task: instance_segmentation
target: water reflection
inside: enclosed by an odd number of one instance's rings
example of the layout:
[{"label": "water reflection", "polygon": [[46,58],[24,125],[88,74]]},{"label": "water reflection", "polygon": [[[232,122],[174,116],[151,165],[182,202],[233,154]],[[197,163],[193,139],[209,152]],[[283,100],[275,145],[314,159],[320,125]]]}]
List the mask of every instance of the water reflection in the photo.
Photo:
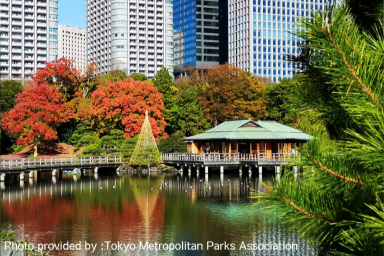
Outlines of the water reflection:
[{"label": "water reflection", "polygon": [[[203,244],[205,249],[208,240],[217,243],[235,243],[236,251],[219,250],[201,251],[174,251],[166,255],[316,255],[315,251],[295,234],[279,223],[271,220],[264,210],[253,206],[257,201],[248,197],[256,191],[268,192],[260,181],[269,182],[273,176],[244,174],[203,174],[186,172],[174,174],[134,174],[106,177],[102,175],[87,176],[80,174],[62,174],[62,180],[53,176],[51,180],[21,184],[25,180],[20,180],[20,186],[16,183],[2,185],[0,225],[4,227],[14,230],[21,239],[28,235],[28,239],[32,244],[86,241],[99,244],[95,255],[105,254],[100,245],[106,241],[128,243],[150,242],[173,243],[189,242]],[[297,243],[300,251],[250,251],[250,254],[236,254],[242,242],[249,243]],[[60,252],[70,255],[86,255],[86,252]],[[113,251],[111,255],[124,255],[123,251]],[[155,255],[152,251],[144,255]]]}]

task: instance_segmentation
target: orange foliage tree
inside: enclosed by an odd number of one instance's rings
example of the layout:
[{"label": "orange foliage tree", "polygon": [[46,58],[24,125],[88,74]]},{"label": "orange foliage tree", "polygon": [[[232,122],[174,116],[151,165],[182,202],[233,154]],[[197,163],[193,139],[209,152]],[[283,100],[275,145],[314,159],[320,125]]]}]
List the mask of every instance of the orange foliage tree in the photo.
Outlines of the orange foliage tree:
[{"label": "orange foliage tree", "polygon": [[79,112],[83,116],[83,120],[87,120],[91,121],[92,127],[97,130],[99,134],[107,133],[114,129],[120,129],[125,131],[125,135],[128,139],[140,133],[145,117],[145,111],[148,109],[151,126],[156,139],[165,135],[164,131],[166,124],[163,116],[164,108],[164,104],[162,100],[162,96],[152,84],[147,82],[134,81],[133,79],[129,78],[114,83],[110,82],[107,86],[103,85],[99,85],[98,89],[92,93],[88,103],[83,103],[80,107]]},{"label": "orange foliage tree", "polygon": [[2,128],[11,132],[12,136],[18,137],[17,144],[26,146],[33,144],[34,146],[34,155],[37,156],[37,148],[38,144],[44,141],[54,140],[57,139],[56,129],[59,124],[69,121],[72,115],[71,111],[68,111],[65,104],[63,104],[62,94],[55,88],[49,85],[42,85],[38,86],[30,85],[22,89],[22,93],[17,97],[15,107],[4,115],[1,121],[2,123]]},{"label": "orange foliage tree", "polygon": [[62,93],[64,98],[63,98],[65,102],[70,100],[76,97],[76,92],[80,92],[79,96],[85,98],[96,88],[97,82],[96,76],[97,68],[96,64],[94,63],[89,64],[87,68],[83,73],[79,70],[75,68],[72,60],[61,58],[61,59],[53,61],[50,63],[46,63],[46,67],[42,70],[37,71],[36,75],[32,79],[32,84],[37,85],[48,84],[53,86],[58,89],[58,91]]},{"label": "orange foliage tree", "polygon": [[198,99],[201,103],[205,113],[205,118],[215,126],[229,118],[237,119],[242,118],[250,118],[257,119],[265,117],[267,113],[266,107],[266,103],[263,97],[267,86],[248,74],[248,73],[238,68],[227,64],[211,67],[207,67],[202,70],[195,71],[190,71],[190,77],[185,78],[185,80],[178,85],[182,87],[189,86],[197,86],[198,90]]}]

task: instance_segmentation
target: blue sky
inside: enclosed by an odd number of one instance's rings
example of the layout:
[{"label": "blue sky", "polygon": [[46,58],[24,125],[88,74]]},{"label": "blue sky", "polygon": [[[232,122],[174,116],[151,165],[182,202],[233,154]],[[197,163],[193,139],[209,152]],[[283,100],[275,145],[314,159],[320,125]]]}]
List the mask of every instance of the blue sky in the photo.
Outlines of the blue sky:
[{"label": "blue sky", "polygon": [[58,13],[59,11],[58,24],[61,25],[69,25],[75,27],[86,28],[86,1],[84,0],[59,0],[58,3]]}]

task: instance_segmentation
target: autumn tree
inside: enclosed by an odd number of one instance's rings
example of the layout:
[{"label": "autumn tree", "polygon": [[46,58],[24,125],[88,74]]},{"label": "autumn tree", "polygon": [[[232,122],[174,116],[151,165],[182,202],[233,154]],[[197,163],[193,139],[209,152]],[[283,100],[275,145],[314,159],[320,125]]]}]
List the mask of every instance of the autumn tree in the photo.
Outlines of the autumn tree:
[{"label": "autumn tree", "polygon": [[96,89],[98,82],[96,74],[97,70],[96,63],[92,63],[88,65],[87,69],[82,75],[81,71],[75,68],[72,60],[63,58],[61,59],[52,61],[51,63],[47,63],[45,69],[37,71],[36,75],[32,79],[32,84],[37,85],[41,85],[46,84],[51,85],[58,89],[63,95],[64,102],[69,101],[76,97],[76,92],[78,92],[77,96],[81,96],[83,98],[87,97]]},{"label": "autumn tree", "polygon": [[266,85],[260,82],[255,78],[250,76],[244,71],[234,66],[227,64],[211,67],[207,67],[201,70],[195,70],[190,72],[190,77],[185,78],[186,82],[190,86],[196,86],[198,90],[198,99],[201,103],[205,114],[205,118],[215,126],[229,118],[237,119],[242,118],[250,118],[257,119],[262,118],[267,114],[266,105],[263,96],[266,90]]},{"label": "autumn tree", "polygon": [[124,130],[126,138],[132,137],[139,133],[143,124],[146,110],[148,110],[151,127],[156,138],[164,136],[164,130],[166,123],[163,116],[164,106],[162,100],[162,96],[152,84],[138,81],[129,78],[115,83],[110,82],[108,86],[100,85],[98,89],[92,93],[89,104],[85,105],[85,109],[78,110],[83,114],[82,119],[90,121],[94,130],[101,134],[106,134],[115,129]]},{"label": "autumn tree", "polygon": [[10,132],[12,136],[17,137],[17,144],[26,146],[33,144],[34,146],[34,156],[37,156],[37,150],[38,144],[44,141],[48,141],[57,139],[56,129],[59,124],[66,122],[70,119],[71,115],[67,110],[65,105],[63,103],[62,94],[57,89],[52,86],[46,85],[34,86],[36,85],[31,85],[24,88],[21,94],[17,97],[15,107],[10,111],[5,114],[2,120],[2,128]]}]

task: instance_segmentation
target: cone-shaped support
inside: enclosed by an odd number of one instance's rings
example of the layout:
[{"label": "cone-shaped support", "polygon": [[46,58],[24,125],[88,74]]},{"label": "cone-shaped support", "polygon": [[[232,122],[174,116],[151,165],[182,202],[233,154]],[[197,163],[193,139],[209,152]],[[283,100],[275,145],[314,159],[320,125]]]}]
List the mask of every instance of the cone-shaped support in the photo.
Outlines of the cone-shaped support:
[{"label": "cone-shaped support", "polygon": [[153,134],[148,115],[148,110],[146,112],[144,123],[136,145],[133,153],[131,158],[130,165],[135,166],[155,166],[161,163],[161,159],[159,151]]}]

